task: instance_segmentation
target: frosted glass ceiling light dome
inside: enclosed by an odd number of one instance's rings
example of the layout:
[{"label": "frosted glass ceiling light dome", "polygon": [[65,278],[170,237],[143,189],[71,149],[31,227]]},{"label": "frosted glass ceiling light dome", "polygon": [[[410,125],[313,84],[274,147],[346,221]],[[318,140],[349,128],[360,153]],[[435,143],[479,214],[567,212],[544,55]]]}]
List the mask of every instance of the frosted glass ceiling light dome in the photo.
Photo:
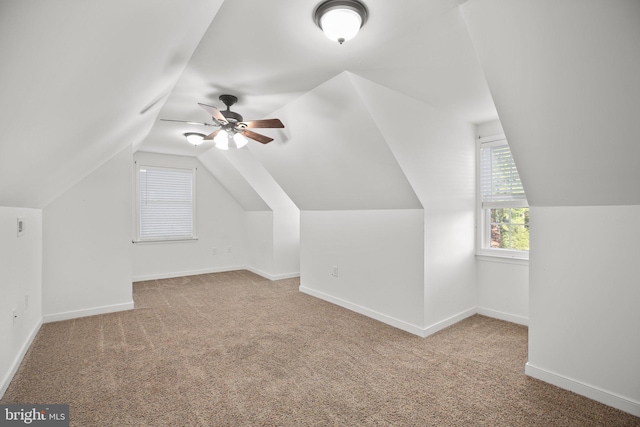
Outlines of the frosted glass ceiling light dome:
[{"label": "frosted glass ceiling light dome", "polygon": [[213,140],[216,148],[223,150],[227,150],[230,148],[235,148],[239,149],[242,148],[248,144],[248,139],[239,133],[222,129],[218,133]]},{"label": "frosted glass ceiling light dome", "polygon": [[235,133],[233,136],[233,139],[236,145],[236,148],[240,149],[241,148],[248,144],[248,139],[239,133]]},{"label": "frosted glass ceiling light dome", "polygon": [[323,31],[328,38],[341,44],[355,37],[368,18],[368,12],[366,6],[358,0],[327,0],[319,5],[314,12],[314,21]]},{"label": "frosted glass ceiling light dome", "polygon": [[190,143],[195,146],[197,146],[203,143],[203,139],[205,135],[198,133],[185,133],[184,135],[189,143]]},{"label": "frosted glass ceiling light dome", "polygon": [[228,133],[224,130],[220,130],[213,140],[216,148],[223,150],[228,150],[229,146],[229,140]]}]

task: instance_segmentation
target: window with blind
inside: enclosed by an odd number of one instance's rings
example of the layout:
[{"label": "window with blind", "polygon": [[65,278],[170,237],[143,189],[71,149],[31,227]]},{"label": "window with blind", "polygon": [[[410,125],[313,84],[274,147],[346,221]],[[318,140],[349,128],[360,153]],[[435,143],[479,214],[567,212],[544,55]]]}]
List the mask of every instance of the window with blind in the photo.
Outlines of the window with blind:
[{"label": "window with blind", "polygon": [[525,192],[509,147],[505,139],[484,142],[480,144],[479,178],[481,230],[480,234],[480,252],[487,255],[498,255],[520,257],[525,257],[529,249],[529,210]]},{"label": "window with blind", "polygon": [[195,239],[195,169],[183,169],[138,165],[137,197],[138,217],[138,241],[151,241]]}]

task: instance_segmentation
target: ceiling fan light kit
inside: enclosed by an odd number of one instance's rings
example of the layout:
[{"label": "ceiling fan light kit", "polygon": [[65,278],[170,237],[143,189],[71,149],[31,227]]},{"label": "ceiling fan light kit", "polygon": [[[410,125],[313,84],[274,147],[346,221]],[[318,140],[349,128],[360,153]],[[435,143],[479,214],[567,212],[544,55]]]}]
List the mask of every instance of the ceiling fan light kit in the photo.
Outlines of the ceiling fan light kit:
[{"label": "ceiling fan light kit", "polygon": [[360,29],[365,23],[368,17],[368,11],[364,3],[358,0],[326,0],[317,6],[314,12],[314,21],[323,31],[328,38],[342,44],[356,36]]},{"label": "ceiling fan light kit", "polygon": [[220,130],[217,134],[213,139],[216,148],[223,150],[227,150],[232,147],[239,149],[247,145],[249,140],[240,133],[236,132],[228,132],[224,130]]}]

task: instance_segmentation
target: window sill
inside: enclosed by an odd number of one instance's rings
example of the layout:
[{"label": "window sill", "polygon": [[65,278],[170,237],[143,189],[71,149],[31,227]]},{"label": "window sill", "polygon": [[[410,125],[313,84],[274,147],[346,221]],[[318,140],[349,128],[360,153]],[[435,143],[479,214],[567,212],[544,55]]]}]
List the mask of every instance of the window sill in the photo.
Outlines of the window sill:
[{"label": "window sill", "polygon": [[189,238],[185,236],[184,238],[164,239],[158,239],[136,240],[132,240],[132,243],[137,244],[144,244],[142,245],[151,244],[161,244],[184,243],[189,243],[197,241],[198,239],[197,237],[193,237]]},{"label": "window sill", "polygon": [[488,251],[480,251],[476,253],[476,260],[480,261],[493,262],[521,265],[529,266],[529,253],[527,252],[523,254],[515,253],[510,251],[502,253],[499,251]]}]

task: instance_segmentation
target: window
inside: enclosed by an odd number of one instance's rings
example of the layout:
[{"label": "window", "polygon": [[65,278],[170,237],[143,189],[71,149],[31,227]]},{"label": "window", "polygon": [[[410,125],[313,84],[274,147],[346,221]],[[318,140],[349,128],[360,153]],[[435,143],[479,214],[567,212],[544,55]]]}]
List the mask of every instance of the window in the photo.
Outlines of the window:
[{"label": "window", "polygon": [[479,254],[520,258],[528,258],[529,242],[529,210],[526,196],[507,141],[503,138],[481,141],[479,150],[480,192],[480,199]]},{"label": "window", "polygon": [[137,237],[139,241],[181,240],[188,239],[195,239],[195,169],[182,169],[137,165],[137,172],[137,214]]}]

